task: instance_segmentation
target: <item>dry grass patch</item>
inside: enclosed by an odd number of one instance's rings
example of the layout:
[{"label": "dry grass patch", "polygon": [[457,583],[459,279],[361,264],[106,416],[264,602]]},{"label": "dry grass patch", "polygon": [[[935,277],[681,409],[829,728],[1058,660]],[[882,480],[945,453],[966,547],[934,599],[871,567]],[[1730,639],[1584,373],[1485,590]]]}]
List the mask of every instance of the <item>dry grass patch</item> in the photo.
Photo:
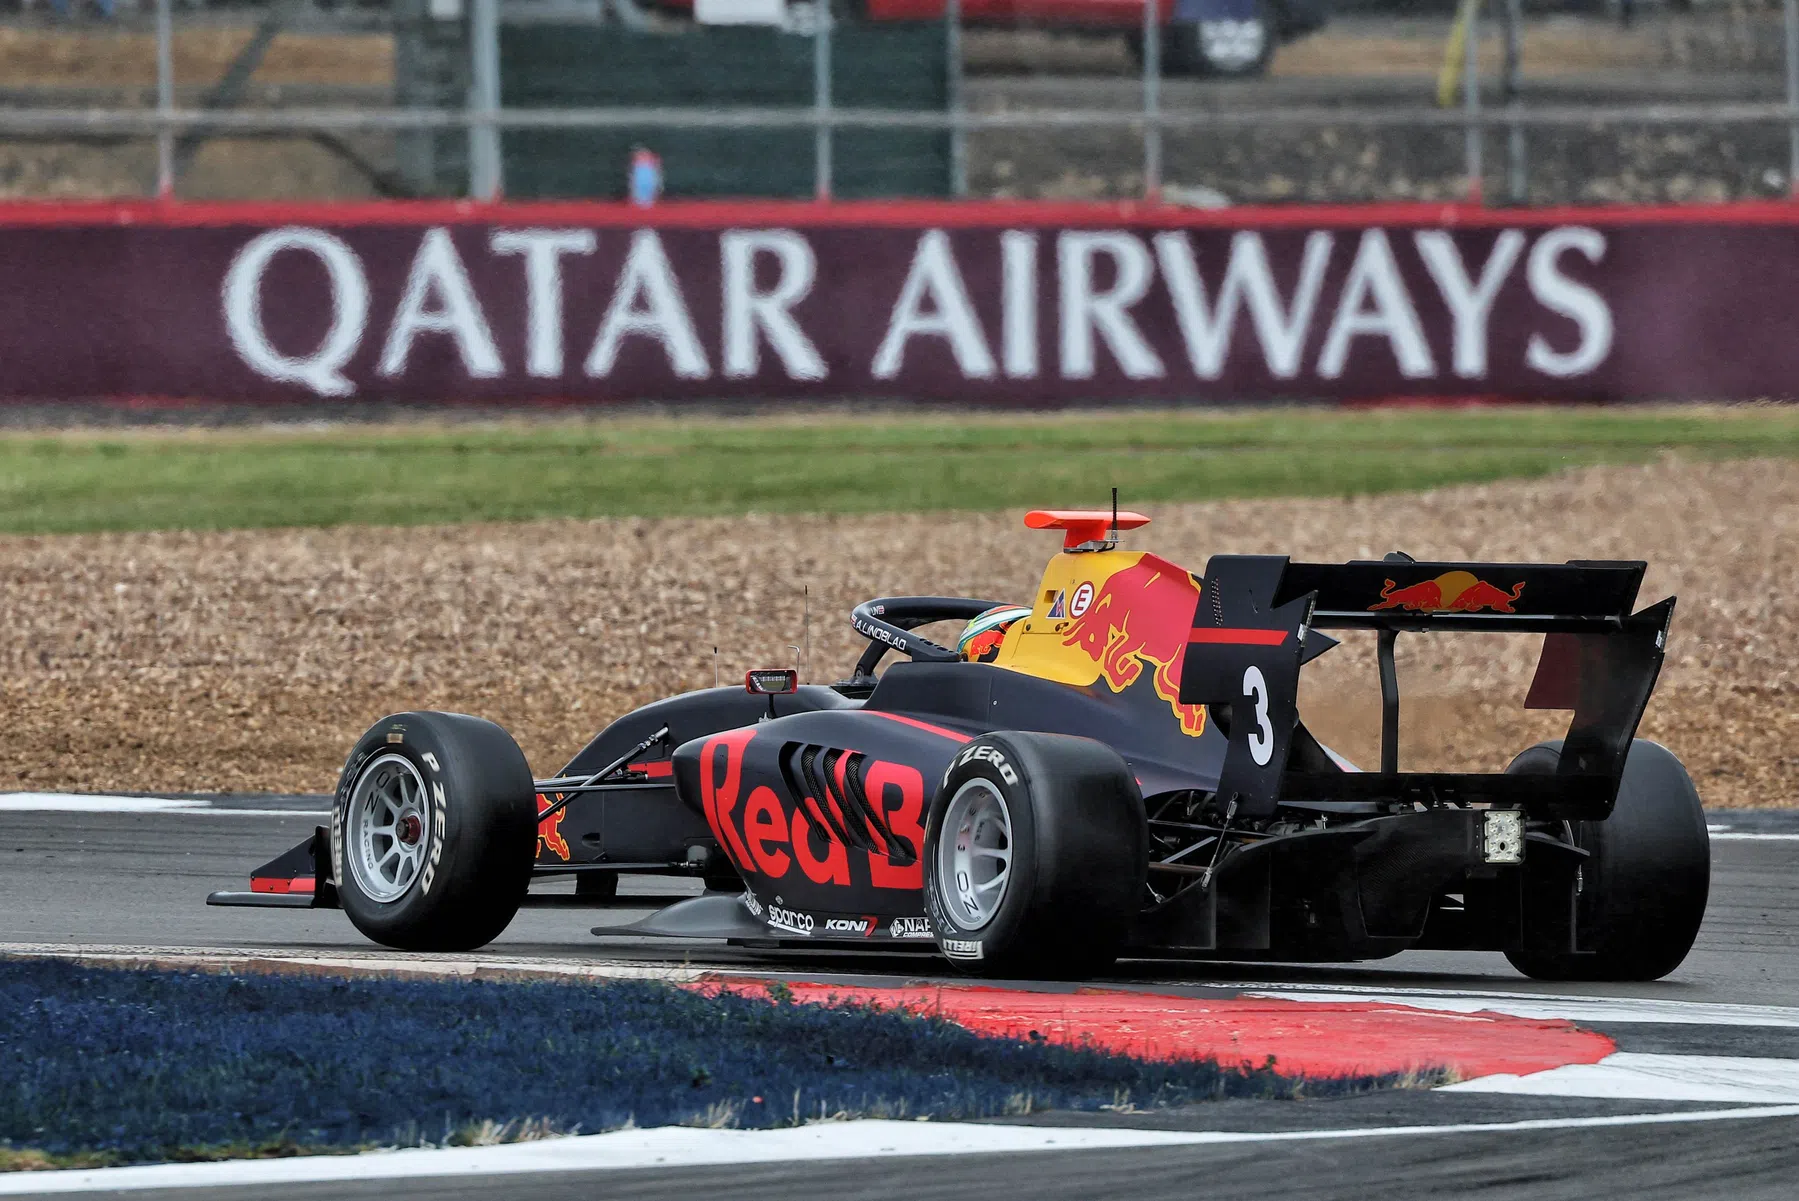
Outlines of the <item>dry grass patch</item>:
[{"label": "dry grass patch", "polygon": [[[11,736],[0,750],[0,788],[329,791],[351,741],[381,713],[415,706],[486,714],[512,729],[539,771],[555,770],[610,717],[659,695],[712,683],[714,644],[727,680],[748,666],[785,663],[801,633],[801,582],[810,586],[814,678],[845,675],[859,646],[844,617],[852,604],[871,595],[931,591],[1006,599],[1028,595],[1053,544],[1006,514],[632,519],[429,527],[118,534],[0,538],[0,605],[12,620],[1,652]],[[1703,464],[1668,459],[1642,467],[1594,467],[1550,478],[1353,499],[1286,499],[1150,506],[1157,523],[1131,541],[1198,568],[1211,552],[1275,552],[1325,560],[1375,556],[1397,547],[1422,558],[1542,559],[1637,556],[1652,561],[1644,600],[1680,594],[1668,667],[1644,728],[1687,760],[1712,806],[1782,805],[1799,798],[1799,689],[1792,663],[1799,615],[1799,466],[1778,459]],[[1401,639],[1407,764],[1496,768],[1535,737],[1542,717],[1518,709],[1534,662],[1526,636]],[[1364,762],[1377,757],[1371,639],[1353,641],[1310,668],[1302,704],[1321,734]]]},{"label": "dry grass patch", "polygon": [[[156,42],[153,32],[89,25],[74,29],[45,29],[14,25],[0,27],[0,68],[11,87],[70,85],[153,88],[156,83]],[[282,33],[274,37],[253,78],[260,83],[294,83],[368,86],[390,84],[393,79],[393,41],[390,35]],[[177,30],[172,43],[174,78],[180,86],[213,84],[227,72],[254,35],[251,23],[234,26],[212,25]]]}]

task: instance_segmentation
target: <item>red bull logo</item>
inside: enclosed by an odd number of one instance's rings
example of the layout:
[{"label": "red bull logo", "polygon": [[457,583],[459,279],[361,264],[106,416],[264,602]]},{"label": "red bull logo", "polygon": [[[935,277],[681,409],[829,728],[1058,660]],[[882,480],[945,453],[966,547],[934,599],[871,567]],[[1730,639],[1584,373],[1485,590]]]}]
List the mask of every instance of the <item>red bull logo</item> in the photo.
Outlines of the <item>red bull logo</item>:
[{"label": "red bull logo", "polygon": [[[571,852],[567,841],[559,828],[568,811],[565,806],[539,822],[538,833],[537,858],[543,858],[547,849],[565,862],[571,860]],[[542,793],[536,795],[538,812],[542,814],[554,803]]]},{"label": "red bull logo", "polygon": [[1381,601],[1369,607],[1369,611],[1396,609],[1421,613],[1490,611],[1511,614],[1525,586],[1523,582],[1516,584],[1510,592],[1480,579],[1468,571],[1457,570],[1399,589],[1392,579],[1385,580],[1381,593]]},{"label": "red bull logo", "polygon": [[987,663],[993,661],[999,654],[1006,630],[1003,626],[978,634],[968,641],[964,648],[964,655],[969,661]]},{"label": "red bull logo", "polygon": [[1189,572],[1147,553],[1135,564],[1114,572],[1095,587],[1083,582],[1078,594],[1092,599],[1078,608],[1062,644],[1079,649],[1099,663],[1101,675],[1113,692],[1122,692],[1150,668],[1156,694],[1169,703],[1185,734],[1197,736],[1205,729],[1205,710],[1203,705],[1183,705],[1178,702],[1183,661],[1200,591]]}]

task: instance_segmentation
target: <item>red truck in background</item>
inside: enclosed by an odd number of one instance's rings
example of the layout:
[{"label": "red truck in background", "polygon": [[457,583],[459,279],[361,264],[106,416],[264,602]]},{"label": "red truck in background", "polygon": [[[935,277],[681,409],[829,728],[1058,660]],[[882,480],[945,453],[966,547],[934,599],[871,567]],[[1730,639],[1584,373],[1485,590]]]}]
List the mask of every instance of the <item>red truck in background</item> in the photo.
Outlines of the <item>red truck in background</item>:
[{"label": "red truck in background", "polygon": [[[1121,32],[1127,38],[1134,56],[1141,62],[1144,3],[1155,2],[1160,11],[1163,68],[1172,73],[1223,76],[1255,76],[1267,71],[1277,46],[1320,28],[1327,19],[1327,0],[961,0],[961,19],[966,26],[1022,27]],[[848,0],[849,17],[874,22],[939,21],[944,18],[947,0]],[[692,13],[695,0],[654,0],[664,11]]]}]

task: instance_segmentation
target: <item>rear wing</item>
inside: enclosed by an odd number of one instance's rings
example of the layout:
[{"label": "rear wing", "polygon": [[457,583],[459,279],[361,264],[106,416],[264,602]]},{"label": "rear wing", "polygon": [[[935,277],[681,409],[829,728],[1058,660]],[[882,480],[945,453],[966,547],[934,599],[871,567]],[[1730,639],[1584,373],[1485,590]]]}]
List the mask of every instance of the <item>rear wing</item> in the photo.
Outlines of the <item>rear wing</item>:
[{"label": "rear wing", "polygon": [[[1180,703],[1229,708],[1228,746],[1218,796],[1247,817],[1270,817],[1280,801],[1373,801],[1517,805],[1544,817],[1602,819],[1614,805],[1626,755],[1660,670],[1675,598],[1632,612],[1646,566],[1644,562],[1573,561],[1562,565],[1420,562],[1395,554],[1386,560],[1312,565],[1274,556],[1214,556],[1208,563],[1183,665]],[[1393,650],[1398,635],[1402,632],[1528,631],[1547,635],[1525,707],[1573,711],[1557,773],[1553,777],[1479,773],[1404,773],[1398,766],[1399,697]],[[1379,772],[1294,770],[1288,761],[1298,723],[1296,700],[1300,665],[1319,652],[1323,629],[1376,630],[1383,705],[1382,760]]]}]

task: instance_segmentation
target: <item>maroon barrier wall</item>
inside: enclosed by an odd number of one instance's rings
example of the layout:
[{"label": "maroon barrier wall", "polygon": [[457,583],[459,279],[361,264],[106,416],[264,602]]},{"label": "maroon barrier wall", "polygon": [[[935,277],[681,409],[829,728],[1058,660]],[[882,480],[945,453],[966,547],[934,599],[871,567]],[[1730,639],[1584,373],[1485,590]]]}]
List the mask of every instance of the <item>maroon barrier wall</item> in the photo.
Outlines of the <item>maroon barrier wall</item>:
[{"label": "maroon barrier wall", "polygon": [[1786,396],[1799,376],[1799,208],[1771,204],[1713,208],[1499,211],[1422,206],[1212,212],[1083,205],[690,205],[644,212],[607,205],[394,205],[337,206],[16,206],[0,212],[0,398],[46,400],[112,396],[232,401],[769,398],[869,396],[993,402],[1482,396],[1591,400]]}]

